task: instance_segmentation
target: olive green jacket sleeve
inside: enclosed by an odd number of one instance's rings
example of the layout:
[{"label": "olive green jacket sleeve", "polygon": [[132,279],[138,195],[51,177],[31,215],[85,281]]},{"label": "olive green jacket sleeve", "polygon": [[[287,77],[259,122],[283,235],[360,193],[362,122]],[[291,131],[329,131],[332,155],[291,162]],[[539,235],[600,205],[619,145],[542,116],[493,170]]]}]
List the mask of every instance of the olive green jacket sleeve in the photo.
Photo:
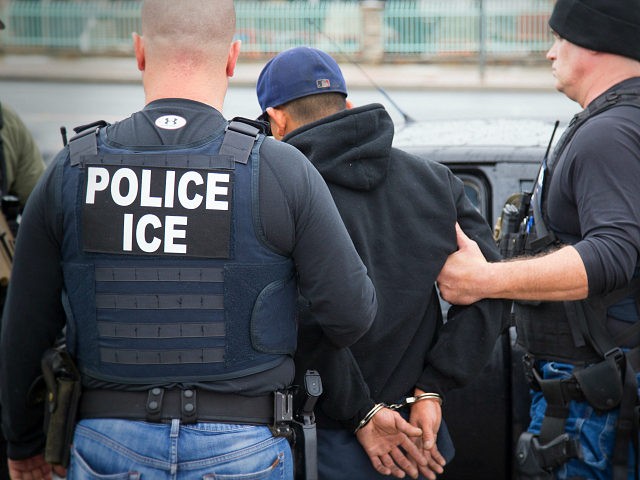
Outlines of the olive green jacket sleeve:
[{"label": "olive green jacket sleeve", "polygon": [[25,125],[16,113],[5,105],[2,105],[3,126],[0,132],[2,137],[6,168],[6,178],[7,192],[2,193],[16,195],[23,207],[28,197],[45,169],[45,165],[39,149],[33,137]]}]

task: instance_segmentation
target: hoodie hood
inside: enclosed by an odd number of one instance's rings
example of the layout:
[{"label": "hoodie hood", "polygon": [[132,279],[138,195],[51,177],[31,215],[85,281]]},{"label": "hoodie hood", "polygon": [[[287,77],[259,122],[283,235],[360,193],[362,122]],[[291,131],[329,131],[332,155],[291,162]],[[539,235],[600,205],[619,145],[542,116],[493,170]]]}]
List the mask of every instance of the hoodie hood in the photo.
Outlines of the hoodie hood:
[{"label": "hoodie hood", "polygon": [[299,128],[284,137],[283,141],[296,147],[306,156],[321,174],[327,183],[331,183],[355,190],[367,191],[375,189],[385,178],[388,172],[394,129],[392,119],[381,104],[373,104],[351,109],[345,110]]}]

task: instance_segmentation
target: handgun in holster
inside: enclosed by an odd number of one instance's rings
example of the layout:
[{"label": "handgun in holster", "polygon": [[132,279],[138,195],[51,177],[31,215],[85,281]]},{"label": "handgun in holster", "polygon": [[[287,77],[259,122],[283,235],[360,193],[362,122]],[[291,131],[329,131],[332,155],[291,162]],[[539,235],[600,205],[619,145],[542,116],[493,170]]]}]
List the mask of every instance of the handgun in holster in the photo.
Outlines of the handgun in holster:
[{"label": "handgun in holster", "polygon": [[296,480],[318,480],[317,442],[315,416],[313,411],[317,401],[322,392],[322,383],[319,373],[314,370],[307,370],[304,376],[304,385],[298,392],[294,401],[296,409],[292,424],[294,432],[294,448],[295,476]]},{"label": "handgun in holster", "polygon": [[80,375],[69,353],[63,349],[54,348],[46,351],[42,358],[41,365],[44,381],[46,385],[45,406],[45,418],[44,427],[46,436],[45,459],[48,463],[55,465],[68,466],[70,455],[70,449],[73,437],[81,392],[81,384]]}]

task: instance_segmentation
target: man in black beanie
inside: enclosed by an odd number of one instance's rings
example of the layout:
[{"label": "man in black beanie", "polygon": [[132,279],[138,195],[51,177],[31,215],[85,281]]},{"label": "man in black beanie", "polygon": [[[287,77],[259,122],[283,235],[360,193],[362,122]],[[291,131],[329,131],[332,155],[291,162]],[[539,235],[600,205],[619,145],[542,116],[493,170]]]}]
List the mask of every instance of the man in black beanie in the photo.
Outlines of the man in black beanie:
[{"label": "man in black beanie", "polygon": [[640,143],[640,0],[558,0],[549,21],[555,40],[547,54],[558,89],[585,109],[573,118],[548,159],[544,161],[532,195],[521,197],[531,203],[520,230],[511,237],[522,247],[512,262],[487,263],[474,243],[459,229],[458,238],[459,250],[450,256],[438,279],[442,297],[455,304],[466,304],[482,298],[513,298],[519,342],[527,351],[526,361],[532,388],[531,424],[518,443],[516,455],[520,479],[578,479],[625,480],[638,478],[638,416],[638,373],[640,365]]}]

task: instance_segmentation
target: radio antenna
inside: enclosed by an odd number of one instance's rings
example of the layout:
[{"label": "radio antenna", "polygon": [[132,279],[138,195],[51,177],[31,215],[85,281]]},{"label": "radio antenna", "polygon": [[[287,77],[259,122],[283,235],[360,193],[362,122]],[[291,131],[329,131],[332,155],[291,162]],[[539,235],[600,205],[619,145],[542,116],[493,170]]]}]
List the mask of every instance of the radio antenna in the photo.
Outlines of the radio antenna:
[{"label": "radio antenna", "polygon": [[316,31],[322,35],[337,49],[338,53],[350,63],[358,68],[372,86],[385,97],[388,102],[401,114],[404,120],[405,124],[409,124],[417,122],[412,117],[402,110],[383,88],[378,85],[368,74],[358,62],[354,61],[330,35],[320,29],[313,19],[307,19],[310,24],[314,27]]},{"label": "radio antenna", "polygon": [[548,156],[550,152],[555,134],[559,125],[559,120],[556,120],[554,126],[544,157],[546,159]]}]

